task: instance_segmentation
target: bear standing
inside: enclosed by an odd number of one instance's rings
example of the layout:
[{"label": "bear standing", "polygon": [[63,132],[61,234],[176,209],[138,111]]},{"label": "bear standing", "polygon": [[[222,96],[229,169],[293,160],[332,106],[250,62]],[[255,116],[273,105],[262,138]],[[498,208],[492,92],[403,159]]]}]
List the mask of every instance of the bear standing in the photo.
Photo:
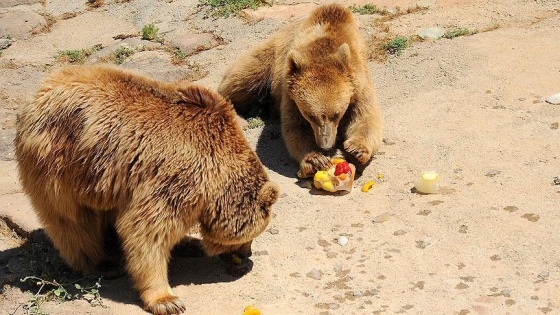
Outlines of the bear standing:
[{"label": "bear standing", "polygon": [[346,155],[362,164],[367,164],[382,142],[382,120],[368,69],[364,42],[353,14],[348,8],[335,3],[317,8],[307,18],[293,23],[271,35],[267,40],[236,60],[225,73],[217,91],[231,101],[239,114],[247,114],[254,107],[272,98],[271,113],[280,115],[282,133],[288,152],[300,165],[299,177],[309,177],[330,166],[330,155],[336,154],[336,149],[344,149]]},{"label": "bear standing", "polygon": [[18,118],[15,146],[21,182],[49,236],[65,261],[75,270],[84,273],[101,272],[113,277],[118,262],[110,261],[103,247],[107,226],[114,226],[121,242],[127,268],[147,310],[155,314],[178,314],[185,310],[183,303],[170,288],[167,275],[170,252],[195,224],[200,224],[203,246],[209,255],[233,252],[243,256],[249,256],[251,243],[267,226],[271,217],[271,207],[277,200],[279,193],[277,186],[270,181],[264,167],[243,136],[232,105],[215,92],[192,84],[164,83],[108,66],[76,66],[66,68],[51,76],[43,82],[33,102],[24,107]]}]

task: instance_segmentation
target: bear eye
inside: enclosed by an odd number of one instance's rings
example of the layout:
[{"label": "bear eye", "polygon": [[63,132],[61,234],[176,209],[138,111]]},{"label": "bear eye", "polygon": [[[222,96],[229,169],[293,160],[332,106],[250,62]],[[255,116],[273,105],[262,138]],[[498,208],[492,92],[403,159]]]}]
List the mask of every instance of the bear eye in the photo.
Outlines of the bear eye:
[{"label": "bear eye", "polygon": [[330,121],[337,121],[339,119],[340,115],[340,113],[336,113],[332,115],[329,118]]}]

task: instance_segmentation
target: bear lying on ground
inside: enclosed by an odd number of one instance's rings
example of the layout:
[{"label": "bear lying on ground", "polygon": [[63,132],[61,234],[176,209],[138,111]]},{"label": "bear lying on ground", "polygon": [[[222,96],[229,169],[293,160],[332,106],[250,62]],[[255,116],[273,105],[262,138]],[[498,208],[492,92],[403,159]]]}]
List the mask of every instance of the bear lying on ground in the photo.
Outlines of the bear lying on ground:
[{"label": "bear lying on ground", "polygon": [[192,226],[199,224],[203,247],[209,255],[235,252],[243,257],[250,255],[252,240],[266,228],[271,217],[271,207],[277,200],[279,193],[277,186],[271,182],[261,162],[249,146],[238,124],[233,106],[217,93],[192,84],[164,83],[108,66],[75,66],[64,69],[44,80],[33,102],[24,108],[18,117],[15,147],[21,182],[49,236],[65,261],[75,270],[86,274],[100,272],[110,277],[115,276],[118,263],[108,259],[103,247],[106,226],[114,226],[121,242],[127,270],[140,294],[145,309],[155,314],[179,314],[186,308],[169,286],[167,274],[171,250],[187,233]]},{"label": "bear lying on ground", "polygon": [[[255,105],[270,105],[271,115],[279,114],[283,136],[288,152],[300,165],[299,177],[311,177],[316,171],[327,169],[331,164],[329,155],[337,154],[335,148],[343,148],[346,154],[361,164],[367,164],[382,142],[382,121],[366,60],[365,43],[359,32],[358,26],[352,12],[347,8],[337,4],[329,4],[315,9],[308,18],[293,23],[275,33],[262,43],[237,59],[227,70],[218,89],[219,93],[232,102],[237,112],[243,115],[250,113]],[[260,104],[271,98],[273,104]]]}]

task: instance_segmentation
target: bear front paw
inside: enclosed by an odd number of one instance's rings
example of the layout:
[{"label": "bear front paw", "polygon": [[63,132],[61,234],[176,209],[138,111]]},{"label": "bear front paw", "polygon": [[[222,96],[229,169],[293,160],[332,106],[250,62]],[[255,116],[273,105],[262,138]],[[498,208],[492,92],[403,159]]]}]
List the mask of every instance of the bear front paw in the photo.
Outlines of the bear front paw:
[{"label": "bear front paw", "polygon": [[183,313],[186,309],[183,302],[177,297],[172,295],[168,295],[163,297],[159,298],[152,302],[146,303],[145,310],[155,315],[166,315],[179,314]]},{"label": "bear front paw", "polygon": [[300,169],[298,173],[298,177],[303,178],[308,178],[314,176],[316,172],[322,170],[326,170],[332,166],[332,161],[326,156],[320,153],[316,152],[308,153],[300,163]]},{"label": "bear front paw", "polygon": [[352,155],[356,160],[362,164],[365,164],[371,159],[372,155],[372,150],[368,149],[365,145],[353,139],[349,139],[344,142],[344,147],[345,151]]}]

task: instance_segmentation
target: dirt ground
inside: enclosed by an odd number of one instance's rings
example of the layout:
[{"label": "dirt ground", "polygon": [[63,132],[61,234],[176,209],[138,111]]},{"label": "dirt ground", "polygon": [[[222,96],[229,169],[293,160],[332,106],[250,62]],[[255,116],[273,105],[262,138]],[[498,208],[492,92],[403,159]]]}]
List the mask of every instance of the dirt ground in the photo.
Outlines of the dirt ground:
[{"label": "dirt ground", "polygon": [[[346,5],[372,3],[393,12],[418,5],[428,8],[397,16],[359,15],[361,31],[371,44],[373,59],[369,62],[385,122],[385,141],[379,152],[358,179],[351,193],[337,197],[310,189],[310,183],[296,179],[297,166],[288,158],[276,121],[265,121],[265,126],[246,130],[246,135],[272,177],[283,191],[269,228],[253,243],[252,271],[241,277],[231,276],[228,265],[216,258],[176,253],[171,263],[169,278],[175,292],[186,302],[187,314],[241,314],[249,304],[268,314],[560,314],[560,129],[560,106],[545,101],[546,97],[560,92],[560,1],[497,0],[381,1],[338,1]],[[230,61],[289,21],[306,14],[321,1],[278,1],[275,5],[228,18],[208,19],[196,0],[138,1],[106,1],[100,8],[89,8],[79,1],[59,0],[55,1],[19,1],[25,5],[0,7],[0,15],[16,11],[37,13],[46,18],[42,28],[12,40],[0,56],[0,254],[0,314],[143,314],[139,298],[127,276],[115,280],[83,279],[67,270],[43,233],[18,182],[12,144],[18,107],[30,100],[41,78],[66,64],[55,57],[61,50],[119,46],[121,34],[138,34],[143,25],[156,23],[165,39],[183,40],[193,34],[213,34],[213,45],[198,46],[179,62],[172,58],[173,51],[158,48],[139,52],[125,59],[122,65],[165,80],[190,79],[215,89]],[[403,36],[411,38],[424,28],[439,27],[449,31],[464,27],[475,34],[447,39],[415,40],[398,55],[390,55],[384,62],[375,57],[376,38]],[[438,194],[424,195],[413,192],[413,180],[424,170],[438,171],[442,188]],[[77,297],[62,302],[54,300],[41,303],[41,296],[57,287],[41,287],[42,281],[56,281]],[[359,186],[374,178],[378,181],[368,193],[361,192]],[[342,247],[336,240],[345,235],[349,242]],[[101,62],[93,54],[86,62]],[[79,282],[84,292],[72,288]]]}]

